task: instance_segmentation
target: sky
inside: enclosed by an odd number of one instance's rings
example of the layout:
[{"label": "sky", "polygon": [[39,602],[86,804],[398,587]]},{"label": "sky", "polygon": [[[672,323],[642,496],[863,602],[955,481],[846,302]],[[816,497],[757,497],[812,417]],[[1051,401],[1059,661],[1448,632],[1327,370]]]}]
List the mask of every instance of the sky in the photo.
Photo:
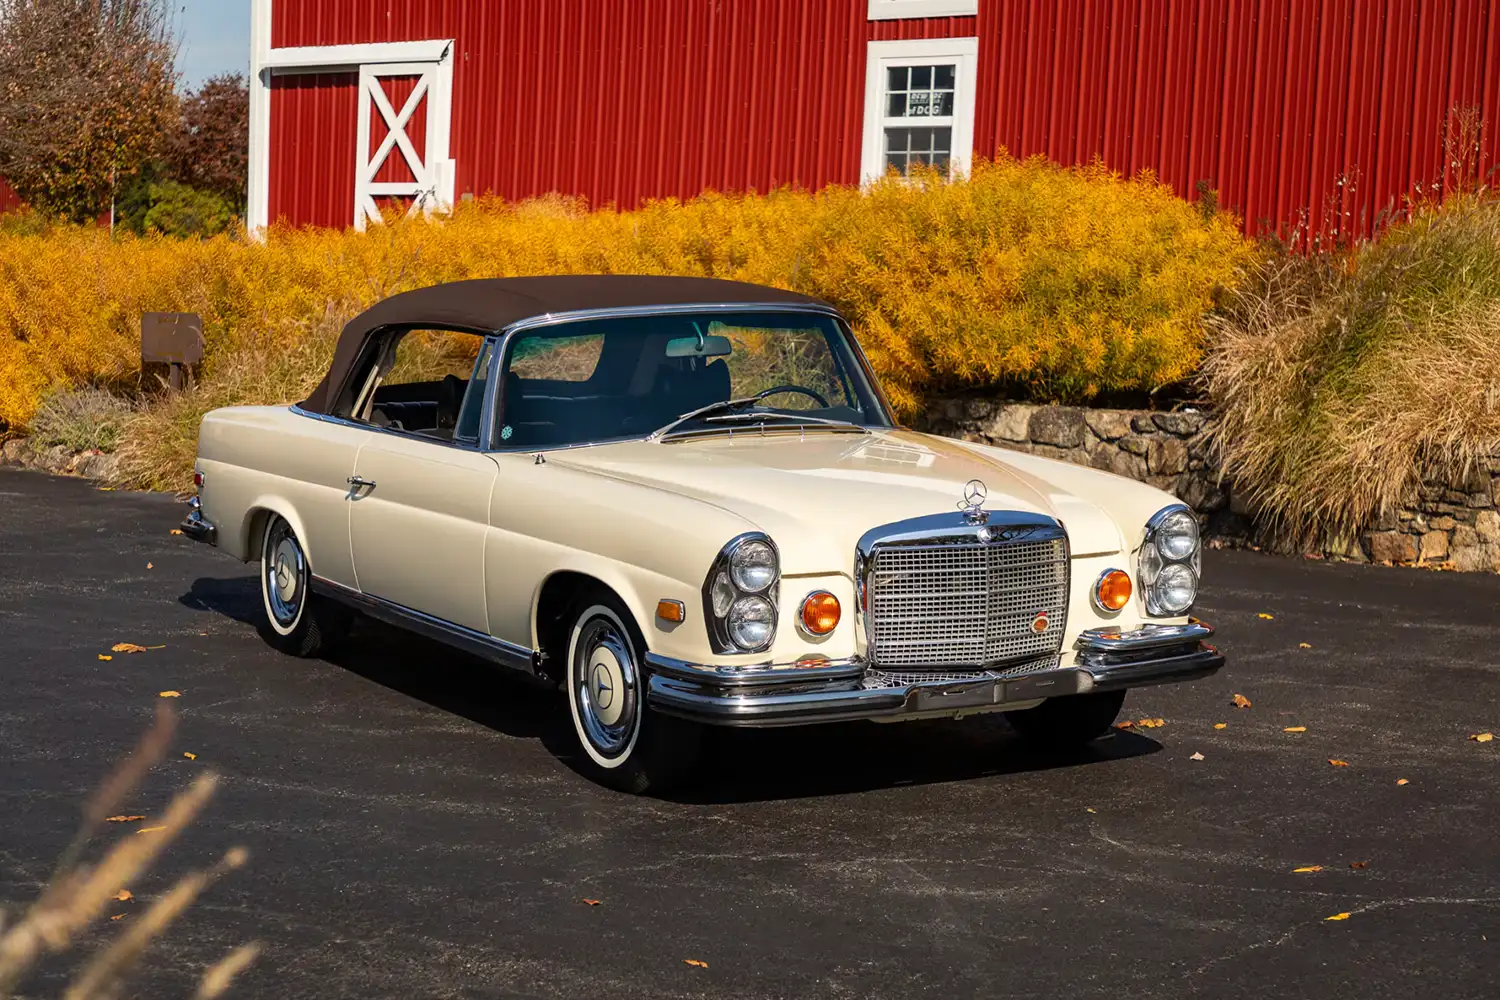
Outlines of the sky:
[{"label": "sky", "polygon": [[248,74],[249,61],[251,0],[172,0],[176,11],[177,36],[180,43],[177,64],[183,89],[195,88],[208,78],[217,74],[238,72]]}]

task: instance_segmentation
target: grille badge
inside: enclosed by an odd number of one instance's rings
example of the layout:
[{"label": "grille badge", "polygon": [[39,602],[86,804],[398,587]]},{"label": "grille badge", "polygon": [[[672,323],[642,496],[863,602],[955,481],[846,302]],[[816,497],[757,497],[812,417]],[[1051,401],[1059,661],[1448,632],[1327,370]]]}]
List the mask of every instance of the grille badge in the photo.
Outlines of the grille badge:
[{"label": "grille badge", "polygon": [[1032,621],[1031,626],[1032,631],[1039,634],[1045,632],[1050,624],[1049,616],[1044,612],[1039,612]]}]

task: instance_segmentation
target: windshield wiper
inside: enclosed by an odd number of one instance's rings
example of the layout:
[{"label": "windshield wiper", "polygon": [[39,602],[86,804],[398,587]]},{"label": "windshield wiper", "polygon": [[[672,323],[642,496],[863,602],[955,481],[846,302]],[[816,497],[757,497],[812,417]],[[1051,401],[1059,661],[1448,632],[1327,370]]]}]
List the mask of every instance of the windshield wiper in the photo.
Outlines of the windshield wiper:
[{"label": "windshield wiper", "polygon": [[721,411],[727,412],[746,406],[752,406],[760,402],[759,397],[747,397],[743,398],[718,401],[685,413],[648,435],[646,440],[651,441],[658,440],[682,424]]},{"label": "windshield wiper", "polygon": [[756,397],[723,401],[706,406],[685,414],[649,435],[647,440],[656,441],[663,440],[684,423],[699,419],[708,424],[761,424],[772,420],[788,422],[793,425],[818,426],[865,432],[865,428],[851,421],[810,415],[801,415],[772,410],[749,412],[732,412],[745,405],[760,402]]}]

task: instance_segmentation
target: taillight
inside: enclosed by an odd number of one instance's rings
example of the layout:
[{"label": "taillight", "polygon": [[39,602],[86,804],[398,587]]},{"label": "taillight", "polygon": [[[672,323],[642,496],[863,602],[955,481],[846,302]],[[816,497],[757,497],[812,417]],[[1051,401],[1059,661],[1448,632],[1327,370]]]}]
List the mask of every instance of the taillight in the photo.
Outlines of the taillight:
[{"label": "taillight", "polygon": [[195,488],[200,490],[203,486],[205,477],[201,471],[194,469],[193,478]]}]

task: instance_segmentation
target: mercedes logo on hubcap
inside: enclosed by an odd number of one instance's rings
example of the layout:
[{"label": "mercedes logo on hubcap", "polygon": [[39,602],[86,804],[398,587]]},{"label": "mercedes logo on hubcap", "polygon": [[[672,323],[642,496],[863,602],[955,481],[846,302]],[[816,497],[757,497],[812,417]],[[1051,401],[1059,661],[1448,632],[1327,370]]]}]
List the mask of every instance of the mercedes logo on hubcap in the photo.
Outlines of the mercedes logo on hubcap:
[{"label": "mercedes logo on hubcap", "polygon": [[606,668],[601,664],[594,667],[592,679],[592,686],[594,690],[594,699],[599,708],[606,709],[610,706],[613,696],[613,689]]}]

